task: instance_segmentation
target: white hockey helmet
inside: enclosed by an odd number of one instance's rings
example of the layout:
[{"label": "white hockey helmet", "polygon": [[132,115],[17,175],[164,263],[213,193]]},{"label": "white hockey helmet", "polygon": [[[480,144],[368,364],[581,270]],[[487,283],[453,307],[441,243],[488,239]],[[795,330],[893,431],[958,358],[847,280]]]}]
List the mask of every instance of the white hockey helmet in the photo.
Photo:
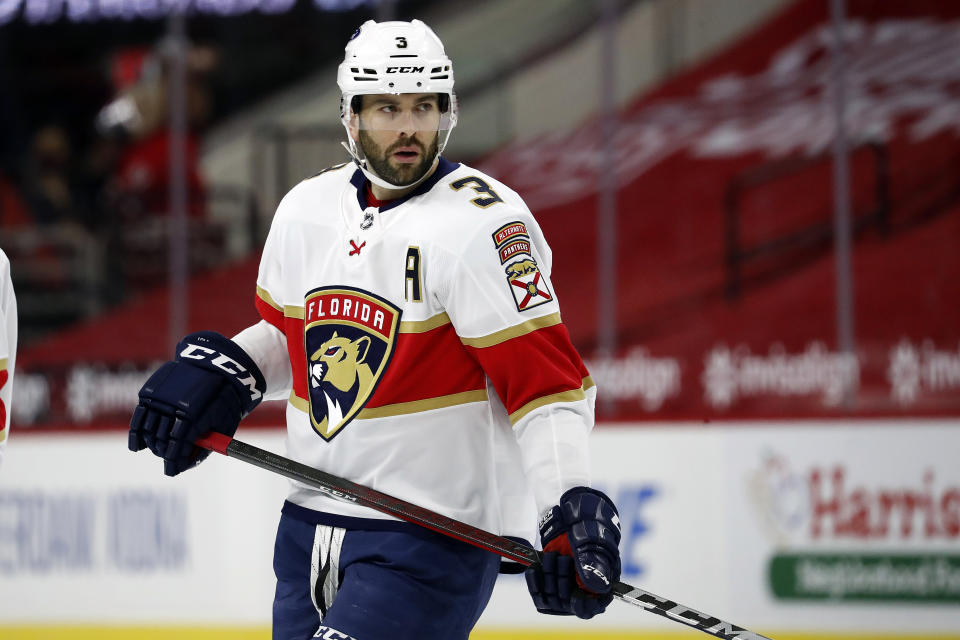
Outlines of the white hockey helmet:
[{"label": "white hockey helmet", "polygon": [[367,20],[353,35],[345,47],[345,57],[338,69],[338,84],[341,91],[341,122],[346,129],[348,142],[344,144],[358,166],[371,181],[383,187],[392,189],[408,187],[414,185],[396,185],[388,182],[376,174],[366,161],[359,146],[349,133],[352,115],[359,109],[359,96],[377,94],[438,93],[441,115],[438,127],[438,150],[433,162],[437,162],[457,121],[458,107],[455,93],[452,63],[445,53],[442,42],[428,26],[419,20],[382,22]]}]

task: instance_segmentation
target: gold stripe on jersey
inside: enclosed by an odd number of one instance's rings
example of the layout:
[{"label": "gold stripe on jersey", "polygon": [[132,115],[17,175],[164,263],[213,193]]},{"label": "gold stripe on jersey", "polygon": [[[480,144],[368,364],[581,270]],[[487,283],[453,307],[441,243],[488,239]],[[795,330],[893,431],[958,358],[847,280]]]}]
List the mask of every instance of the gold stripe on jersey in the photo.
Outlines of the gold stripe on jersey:
[{"label": "gold stripe on jersey", "polygon": [[586,398],[585,391],[595,386],[591,378],[588,376],[583,379],[581,388],[544,396],[531,401],[509,415],[510,422],[514,425],[528,414],[536,409],[550,404],[568,402],[577,402]]},{"label": "gold stripe on jersey", "polygon": [[523,323],[501,330],[489,335],[475,338],[465,338],[461,337],[461,341],[464,345],[477,348],[484,348],[493,346],[514,338],[522,336],[537,330],[561,324],[560,312],[547,315],[532,319]]},{"label": "gold stripe on jersey", "polygon": [[488,397],[485,389],[476,390],[457,393],[439,397],[401,403],[397,403],[374,408],[365,408],[356,416],[358,420],[390,417],[409,414],[477,402],[486,402]]},{"label": "gold stripe on jersey", "polygon": [[309,413],[309,406],[308,401],[301,398],[295,395],[295,392],[291,391],[290,396],[289,394],[288,402],[297,409],[305,413]]},{"label": "gold stripe on jersey", "polygon": [[1,359],[0,360],[0,371],[6,370],[8,366],[8,360],[7,358],[3,358]]},{"label": "gold stripe on jersey", "polygon": [[263,288],[258,285],[256,289],[257,296],[261,298],[265,302],[279,311],[283,311],[283,307],[276,302],[275,301],[267,290]]},{"label": "gold stripe on jersey", "polygon": [[[354,419],[358,420],[379,418],[410,414],[476,402],[484,402],[488,400],[486,389],[481,389],[414,401],[392,404],[374,408],[362,409]],[[291,405],[305,413],[309,412],[309,406],[307,401],[300,398],[291,392],[288,400]]]},{"label": "gold stripe on jersey", "polygon": [[400,323],[399,330],[400,333],[423,333],[445,325],[450,323],[450,317],[444,312],[422,321],[403,321]]},{"label": "gold stripe on jersey", "polygon": [[287,305],[283,307],[284,317],[295,318],[303,320],[305,317],[304,311],[304,307],[300,306],[291,305]]}]

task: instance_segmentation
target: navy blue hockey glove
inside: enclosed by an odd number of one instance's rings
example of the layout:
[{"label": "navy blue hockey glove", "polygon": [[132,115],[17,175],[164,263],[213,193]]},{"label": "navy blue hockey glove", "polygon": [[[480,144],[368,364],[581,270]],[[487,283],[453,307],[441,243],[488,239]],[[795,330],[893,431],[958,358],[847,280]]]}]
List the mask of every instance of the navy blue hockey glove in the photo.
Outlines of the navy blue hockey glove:
[{"label": "navy blue hockey glove", "polygon": [[557,615],[574,615],[586,620],[603,612],[613,599],[611,588],[619,580],[621,567],[619,549],[621,535],[618,511],[610,499],[602,492],[586,487],[575,487],[565,492],[557,505],[541,517],[540,532],[544,551],[541,564],[532,566],[525,571],[525,578],[536,608],[542,613]]},{"label": "navy blue hockey glove", "polygon": [[174,476],[200,463],[210,452],[193,444],[197,439],[213,431],[232,437],[238,428],[240,420],[247,415],[259,404],[266,389],[265,379],[256,364],[235,342],[216,332],[206,331],[188,335],[177,345],[175,359],[162,365],[145,383],[139,393],[139,403],[131,419],[128,446],[134,452],[148,447],[154,454],[164,459],[164,474]]}]

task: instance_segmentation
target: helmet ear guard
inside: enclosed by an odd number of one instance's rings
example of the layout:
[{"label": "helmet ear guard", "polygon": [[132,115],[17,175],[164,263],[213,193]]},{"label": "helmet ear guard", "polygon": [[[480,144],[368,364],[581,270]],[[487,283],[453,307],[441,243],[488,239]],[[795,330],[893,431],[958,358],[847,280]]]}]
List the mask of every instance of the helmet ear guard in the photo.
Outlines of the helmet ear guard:
[{"label": "helmet ear guard", "polygon": [[442,42],[430,28],[421,21],[378,23],[368,19],[353,35],[345,48],[345,57],[338,69],[338,85],[341,90],[341,122],[347,132],[347,140],[344,145],[357,165],[372,182],[388,189],[406,188],[417,184],[426,177],[408,185],[396,185],[383,180],[367,163],[358,144],[350,134],[352,114],[360,114],[363,95],[416,93],[436,93],[438,97],[438,108],[444,116],[438,129],[437,156],[433,159],[435,166],[457,121],[458,107],[453,87],[454,83],[452,63],[445,53]]}]

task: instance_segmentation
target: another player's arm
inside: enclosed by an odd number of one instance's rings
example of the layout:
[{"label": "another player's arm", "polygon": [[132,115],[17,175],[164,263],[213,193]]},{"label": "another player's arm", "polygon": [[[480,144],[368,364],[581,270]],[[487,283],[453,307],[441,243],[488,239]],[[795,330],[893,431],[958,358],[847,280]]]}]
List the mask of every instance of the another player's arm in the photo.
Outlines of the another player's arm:
[{"label": "another player's arm", "polygon": [[9,403],[12,397],[13,376],[15,367],[17,315],[16,300],[12,284],[9,261],[4,253],[0,249],[0,463],[2,463],[4,451],[9,435],[11,419],[11,407]]},{"label": "another player's arm", "polygon": [[3,461],[3,457],[10,430],[11,407],[7,401],[11,395],[9,391],[12,387],[12,379],[13,369],[8,348],[8,339],[5,320],[4,310],[0,308],[0,465]]}]

